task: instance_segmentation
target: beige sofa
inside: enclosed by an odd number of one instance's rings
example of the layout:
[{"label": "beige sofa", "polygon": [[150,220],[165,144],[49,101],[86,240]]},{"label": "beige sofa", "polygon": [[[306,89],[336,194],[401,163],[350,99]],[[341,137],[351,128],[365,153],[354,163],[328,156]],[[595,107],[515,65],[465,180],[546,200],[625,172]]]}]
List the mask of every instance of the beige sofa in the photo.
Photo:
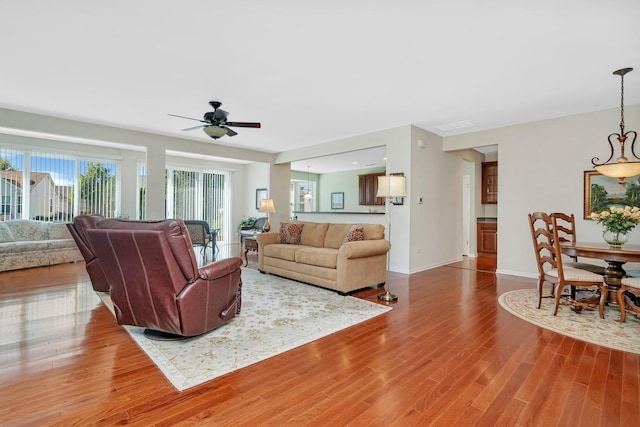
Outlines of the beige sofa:
[{"label": "beige sofa", "polygon": [[390,243],[384,239],[384,226],[377,224],[360,224],[364,235],[364,240],[344,242],[345,237],[353,228],[353,224],[318,223],[314,222],[298,221],[292,223],[302,225],[299,244],[278,243],[279,232],[264,233],[257,235],[258,247],[258,267],[260,271],[331,289],[345,294],[362,288],[384,284],[386,280],[387,254],[390,248]]},{"label": "beige sofa", "polygon": [[0,222],[0,271],[6,271],[80,261],[84,260],[65,223],[58,223],[30,220],[9,220]]}]

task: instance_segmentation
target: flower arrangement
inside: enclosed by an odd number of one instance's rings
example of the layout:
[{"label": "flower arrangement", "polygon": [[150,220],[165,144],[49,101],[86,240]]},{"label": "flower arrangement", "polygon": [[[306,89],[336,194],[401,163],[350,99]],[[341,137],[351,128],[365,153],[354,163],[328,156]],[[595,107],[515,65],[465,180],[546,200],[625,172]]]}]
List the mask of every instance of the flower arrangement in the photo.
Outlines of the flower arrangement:
[{"label": "flower arrangement", "polygon": [[598,221],[598,223],[603,225],[607,231],[618,234],[620,233],[627,234],[640,222],[640,208],[636,207],[626,206],[624,208],[612,206],[612,207],[599,213],[591,213],[591,219]]}]

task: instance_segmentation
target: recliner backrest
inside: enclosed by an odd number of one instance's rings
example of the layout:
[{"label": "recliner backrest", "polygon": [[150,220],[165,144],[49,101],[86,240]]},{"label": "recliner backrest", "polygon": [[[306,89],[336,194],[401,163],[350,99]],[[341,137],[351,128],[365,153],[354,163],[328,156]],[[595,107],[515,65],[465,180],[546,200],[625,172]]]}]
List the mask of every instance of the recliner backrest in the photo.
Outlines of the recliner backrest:
[{"label": "recliner backrest", "polygon": [[189,235],[182,219],[152,220],[142,221],[114,219],[105,219],[97,222],[97,229],[143,230],[160,231],[166,234],[167,241],[185,278],[190,282],[194,281],[197,277],[198,273],[198,269],[197,260],[194,253]]}]

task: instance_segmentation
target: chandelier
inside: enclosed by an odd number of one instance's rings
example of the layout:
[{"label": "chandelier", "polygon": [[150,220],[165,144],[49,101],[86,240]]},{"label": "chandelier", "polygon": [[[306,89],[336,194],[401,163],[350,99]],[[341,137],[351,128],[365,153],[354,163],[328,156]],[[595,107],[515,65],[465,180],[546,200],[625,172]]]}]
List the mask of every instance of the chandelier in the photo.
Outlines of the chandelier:
[{"label": "chandelier", "polygon": [[[611,152],[609,157],[605,162],[599,163],[600,158],[594,157],[591,161],[597,171],[603,175],[619,179],[620,184],[624,183],[625,178],[631,177],[640,174],[640,162],[636,161],[629,161],[625,155],[625,143],[630,142],[630,151],[633,158],[640,160],[634,150],[634,146],[637,135],[636,131],[629,131],[625,132],[624,127],[624,75],[634,69],[632,68],[622,68],[612,73],[621,77],[621,100],[620,109],[621,113],[620,128],[620,133],[613,133],[608,136],[608,140]],[[617,140],[620,146],[620,155],[614,162],[610,162],[614,156],[614,140]]]}]

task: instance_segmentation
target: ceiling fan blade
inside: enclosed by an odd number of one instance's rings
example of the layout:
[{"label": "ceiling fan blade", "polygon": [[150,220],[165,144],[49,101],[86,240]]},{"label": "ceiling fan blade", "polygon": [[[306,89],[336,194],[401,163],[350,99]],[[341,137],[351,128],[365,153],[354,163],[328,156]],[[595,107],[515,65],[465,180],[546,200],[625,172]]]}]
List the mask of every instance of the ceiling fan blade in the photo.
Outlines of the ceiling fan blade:
[{"label": "ceiling fan blade", "polygon": [[233,136],[238,135],[236,134],[238,133],[233,130],[225,126],[224,127],[227,131],[227,136]]},{"label": "ceiling fan blade", "polygon": [[225,124],[228,126],[242,127],[251,128],[261,128],[261,123],[257,122],[226,122]]},{"label": "ceiling fan blade", "polygon": [[181,118],[192,120],[198,121],[204,123],[208,123],[204,121],[203,120],[189,117],[183,116],[172,114],[167,114],[170,116]]},{"label": "ceiling fan blade", "polygon": [[189,128],[181,129],[181,131],[189,131],[203,128],[208,125],[199,125],[197,126],[191,127]]}]

